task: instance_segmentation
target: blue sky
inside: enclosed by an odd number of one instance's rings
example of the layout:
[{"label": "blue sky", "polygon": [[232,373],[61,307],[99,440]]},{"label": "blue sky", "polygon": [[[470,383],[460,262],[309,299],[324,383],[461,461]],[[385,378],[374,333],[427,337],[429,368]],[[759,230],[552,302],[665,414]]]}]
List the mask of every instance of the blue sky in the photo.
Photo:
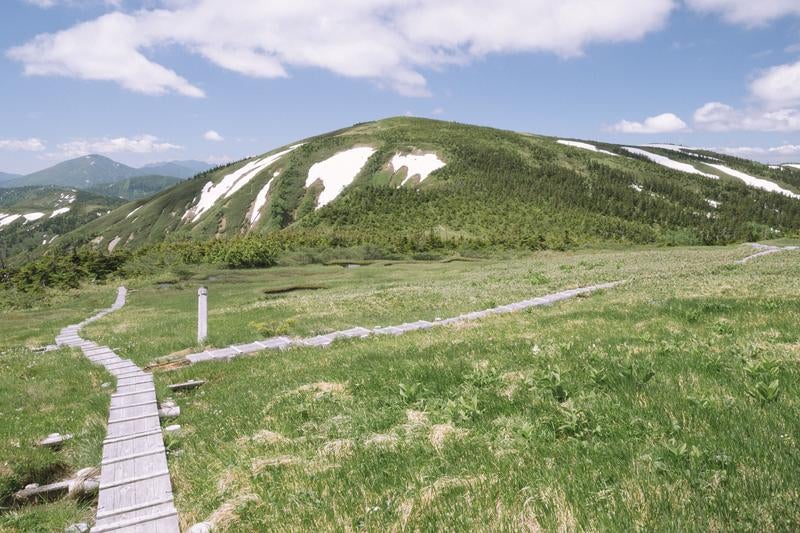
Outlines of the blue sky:
[{"label": "blue sky", "polygon": [[559,136],[634,144],[669,142],[728,150],[734,154],[772,162],[800,161],[800,0],[499,0],[495,2],[432,0],[313,0],[290,3],[217,0],[3,0],[0,15],[0,171],[26,173],[84,153],[100,153],[136,167],[156,160],[195,159],[219,162],[265,151],[300,138],[379,117],[408,114]]}]

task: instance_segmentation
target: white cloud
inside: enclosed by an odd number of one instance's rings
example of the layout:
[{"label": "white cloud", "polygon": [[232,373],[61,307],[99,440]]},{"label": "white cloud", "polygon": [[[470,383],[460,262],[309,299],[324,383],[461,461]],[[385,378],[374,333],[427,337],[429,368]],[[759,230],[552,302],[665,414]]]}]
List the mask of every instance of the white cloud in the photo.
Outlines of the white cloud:
[{"label": "white cloud", "polygon": [[221,67],[250,77],[271,78],[288,76],[287,68],[324,68],[338,75],[371,80],[405,95],[422,96],[429,94],[422,71],[466,63],[492,53],[546,52],[567,56],[580,55],[588,44],[636,40],[665,25],[675,0],[498,0],[492,3],[481,0],[310,0],[302,2],[238,2],[232,10],[230,0],[169,0],[159,9],[109,14],[56,33],[41,35],[7,52],[10,57],[22,63],[28,75],[60,75],[85,79],[113,81],[130,90],[150,94],[170,92],[199,97],[203,91],[170,69],[143,55],[159,46],[177,45]]},{"label": "white cloud", "polygon": [[101,154],[122,153],[131,153],[142,154],[163,152],[182,148],[181,146],[165,142],[160,142],[156,136],[146,134],[134,137],[125,137],[94,139],[80,139],[58,144],[59,153],[55,156],[74,157],[95,153]]},{"label": "white cloud", "polygon": [[27,75],[57,75],[75,77],[83,79],[115,81],[127,89],[148,94],[161,94],[172,91],[188,96],[201,97],[205,94],[173,71],[150,61],[140,53],[138,48],[147,44],[146,36],[141,34],[139,22],[134,16],[118,13],[112,13],[54,34],[41,34],[26,44],[8,51],[8,56],[25,64],[24,71]]},{"label": "white cloud", "polygon": [[728,22],[750,26],[757,26],[787,15],[800,15],[800,3],[796,0],[684,0],[690,8],[700,11],[720,14]]},{"label": "white cloud", "polygon": [[0,150],[17,151],[41,151],[45,149],[45,143],[41,140],[33,137],[26,139],[0,139]]},{"label": "white cloud", "polygon": [[665,113],[656,116],[647,118],[642,122],[638,122],[623,120],[614,125],[609,128],[610,131],[622,133],[643,134],[666,133],[684,131],[688,129],[686,123],[673,113]]},{"label": "white cloud", "polygon": [[203,137],[205,140],[219,142],[224,141],[224,139],[219,133],[214,130],[208,130],[208,131],[204,133]]},{"label": "white cloud", "polygon": [[792,64],[779,65],[768,69],[750,83],[750,93],[770,107],[777,107],[796,104],[800,103],[800,61]]},{"label": "white cloud", "polygon": [[720,102],[710,102],[697,109],[694,114],[694,122],[696,127],[701,129],[718,132],[742,130],[747,131],[786,132],[800,131],[800,110],[791,108],[773,110],[753,108],[741,110]]},{"label": "white cloud", "polygon": [[746,146],[736,147],[730,147],[712,148],[711,150],[723,153],[727,153],[733,155],[745,157],[762,156],[789,156],[800,155],[800,145],[786,144],[773,147],[750,147]]}]

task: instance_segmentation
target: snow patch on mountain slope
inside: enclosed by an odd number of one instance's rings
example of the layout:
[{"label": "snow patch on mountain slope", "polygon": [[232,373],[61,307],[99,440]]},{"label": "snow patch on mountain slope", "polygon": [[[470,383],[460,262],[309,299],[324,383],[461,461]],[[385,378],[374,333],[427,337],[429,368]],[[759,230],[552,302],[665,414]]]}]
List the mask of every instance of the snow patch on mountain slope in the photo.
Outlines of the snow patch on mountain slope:
[{"label": "snow patch on mountain slope", "polygon": [[143,205],[138,207],[137,207],[127,214],[125,218],[129,218],[135,213],[143,207]]},{"label": "snow patch on mountain slope", "polygon": [[260,218],[262,209],[266,203],[268,194],[271,186],[275,178],[278,174],[278,172],[276,172],[261,189],[258,193],[254,202],[250,216],[250,223],[251,227],[255,225]]},{"label": "snow patch on mountain slope", "polygon": [[302,145],[297,144],[285,150],[260,159],[249,162],[237,170],[225,176],[216,185],[210,180],[202,189],[200,198],[195,206],[186,211],[182,219],[191,219],[191,222],[195,222],[206,212],[214,206],[216,202],[222,198],[228,198],[238,191],[260,172],[277,161],[282,157]]},{"label": "snow patch on mountain slope", "polygon": [[713,179],[719,179],[718,176],[700,171],[691,164],[679,162],[660,155],[654,154],[638,148],[627,147],[623,147],[624,150],[634,154],[643,156],[660,165],[676,170],[688,173],[701,175]]},{"label": "snow patch on mountain slope", "polygon": [[64,203],[70,204],[74,202],[76,198],[76,194],[66,193],[59,193],[59,197],[56,202],[56,206],[60,205]]},{"label": "snow patch on mountain slope", "polygon": [[58,216],[58,215],[66,213],[70,211],[70,207],[62,207],[64,208],[59,208],[53,211],[51,214],[49,218],[52,218]]},{"label": "snow patch on mountain slope", "polygon": [[5,215],[2,217],[0,217],[0,228],[1,228],[12,223],[21,217],[21,215],[17,214],[14,214],[10,215]]},{"label": "snow patch on mountain slope", "polygon": [[800,164],[784,164],[783,167],[787,167],[795,169],[800,169]]},{"label": "snow patch on mountain slope", "polygon": [[422,182],[434,171],[445,166],[445,164],[435,153],[415,154],[406,154],[396,153],[391,159],[390,164],[393,172],[398,172],[401,168],[405,167],[407,171],[406,176],[399,186],[403,186],[407,181],[415,176],[419,176],[419,182]]},{"label": "snow patch on mountain slope", "polygon": [[775,183],[765,179],[755,177],[723,165],[718,164],[704,163],[707,165],[735,178],[739,179],[749,186],[772,192],[776,192],[793,198],[800,199],[800,195],[781,187]]},{"label": "snow patch on mountain slope", "polygon": [[719,159],[694,152],[691,150],[701,150],[702,148],[680,146],[680,145],[657,143],[651,143],[640,146],[644,148],[657,148],[681,153],[692,156],[697,158],[718,161],[722,161]]},{"label": "snow patch on mountain slope", "polygon": [[714,208],[718,208],[721,203],[717,201],[710,199],[706,199],[706,201],[710,206]]},{"label": "snow patch on mountain slope", "polygon": [[340,152],[325,160],[314,164],[309,170],[305,184],[307,188],[319,179],[323,186],[323,190],[320,194],[316,208],[320,208],[332,201],[352,182],[375,151],[373,147],[357,147]]},{"label": "snow patch on mountain slope", "polygon": [[117,235],[117,236],[108,243],[107,248],[108,252],[110,253],[114,251],[114,250],[121,240],[121,237]]},{"label": "snow patch on mountain slope", "polygon": [[25,219],[26,222],[30,222],[35,221],[45,216],[45,214],[41,212],[34,212],[30,213],[27,213],[22,215]]},{"label": "snow patch on mountain slope", "polygon": [[579,148],[595,152],[613,156],[617,156],[617,154],[611,152],[606,150],[599,149],[594,145],[587,143],[577,141],[563,140],[556,141],[560,144],[572,147]]}]

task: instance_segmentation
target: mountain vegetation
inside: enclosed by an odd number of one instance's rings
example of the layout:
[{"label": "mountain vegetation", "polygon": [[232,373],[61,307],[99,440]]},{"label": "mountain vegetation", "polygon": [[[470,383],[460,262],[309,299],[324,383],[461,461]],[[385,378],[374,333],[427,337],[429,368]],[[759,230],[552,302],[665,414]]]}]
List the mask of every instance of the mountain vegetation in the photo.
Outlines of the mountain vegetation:
[{"label": "mountain vegetation", "polygon": [[137,200],[148,197],[173,186],[180,182],[180,178],[161,175],[147,175],[134,177],[115,182],[98,184],[91,187],[87,190],[96,194],[128,200]]},{"label": "mountain vegetation", "polygon": [[[359,259],[438,256],[479,250],[561,250],[586,246],[631,245],[715,245],[800,235],[800,199],[790,196],[800,191],[799,172],[771,169],[766,165],[714,153],[647,147],[647,153],[694,166],[704,174],[685,172],[666,167],[621,146],[596,143],[591,151],[549,137],[439,121],[402,117],[361,124],[305,140],[287,148],[206,171],[154,195],[121,205],[106,202],[107,215],[97,210],[72,227],[49,228],[47,242],[39,235],[26,236],[32,226],[21,224],[0,230],[9,260],[1,282],[9,289],[28,291],[49,286],[67,286],[117,273],[125,276],[203,263],[233,267],[269,266],[288,256],[314,262],[338,256]],[[344,190],[324,207],[318,207],[325,182],[308,180],[310,168],[357,147],[370,147],[371,157],[344,182]],[[390,163],[399,154],[432,155],[441,163],[425,180]],[[748,173],[783,188],[785,195],[756,188],[709,165],[708,161]],[[145,194],[144,180],[130,179],[94,187],[94,191],[127,196]],[[68,262],[75,267],[69,277],[60,274]],[[107,262],[97,260],[97,253],[116,256]]]},{"label": "mountain vegetation", "polygon": [[[119,236],[130,249],[162,242],[222,238],[245,234],[268,235],[289,247],[374,246],[397,252],[432,248],[487,247],[538,249],[602,243],[718,244],[795,234],[800,228],[800,200],[746,186],[742,181],[709,168],[708,173],[720,176],[716,180],[663,167],[612,145],[596,145],[615,153],[617,157],[559,144],[552,138],[426,119],[395,118],[362,124],[311,139],[264,169],[233,194],[219,199],[197,220],[183,215],[196,204],[205,187],[220,183],[223,177],[258,158],[206,172],[144,201],[122,207],[67,236],[67,243],[74,246],[101,237],[104,243]],[[344,150],[366,145],[376,150],[352,182],[335,201],[315,210],[320,185],[304,186],[311,166]],[[413,179],[400,186],[405,171],[395,171],[387,164],[395,153],[415,151],[436,153],[446,164],[421,183]],[[713,156],[731,167],[774,180],[793,192],[800,190],[796,177],[759,164],[717,154]],[[258,192],[273,178],[266,201],[255,225],[250,218]],[[698,157],[653,148],[652,152],[702,164]]]},{"label": "mountain vegetation", "polygon": [[[36,257],[40,256],[43,250],[47,250],[47,245],[62,235],[66,234],[106,214],[125,203],[124,200],[99,195],[79,190],[47,186],[49,187],[25,187],[6,189],[0,188],[0,216],[0,243],[0,265],[4,265],[10,257],[20,264]],[[13,221],[6,223],[9,217],[15,217]],[[25,215],[29,216],[30,220],[26,219]]]}]

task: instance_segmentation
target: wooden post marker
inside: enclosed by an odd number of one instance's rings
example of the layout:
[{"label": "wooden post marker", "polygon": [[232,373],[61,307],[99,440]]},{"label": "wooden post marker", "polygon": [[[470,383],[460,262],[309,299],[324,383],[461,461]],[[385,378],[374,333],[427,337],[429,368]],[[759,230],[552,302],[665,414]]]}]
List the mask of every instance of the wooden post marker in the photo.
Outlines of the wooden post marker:
[{"label": "wooden post marker", "polygon": [[207,290],[204,286],[198,289],[198,333],[197,338],[198,344],[203,344],[207,338],[208,333],[207,320],[208,309],[207,306]]}]

